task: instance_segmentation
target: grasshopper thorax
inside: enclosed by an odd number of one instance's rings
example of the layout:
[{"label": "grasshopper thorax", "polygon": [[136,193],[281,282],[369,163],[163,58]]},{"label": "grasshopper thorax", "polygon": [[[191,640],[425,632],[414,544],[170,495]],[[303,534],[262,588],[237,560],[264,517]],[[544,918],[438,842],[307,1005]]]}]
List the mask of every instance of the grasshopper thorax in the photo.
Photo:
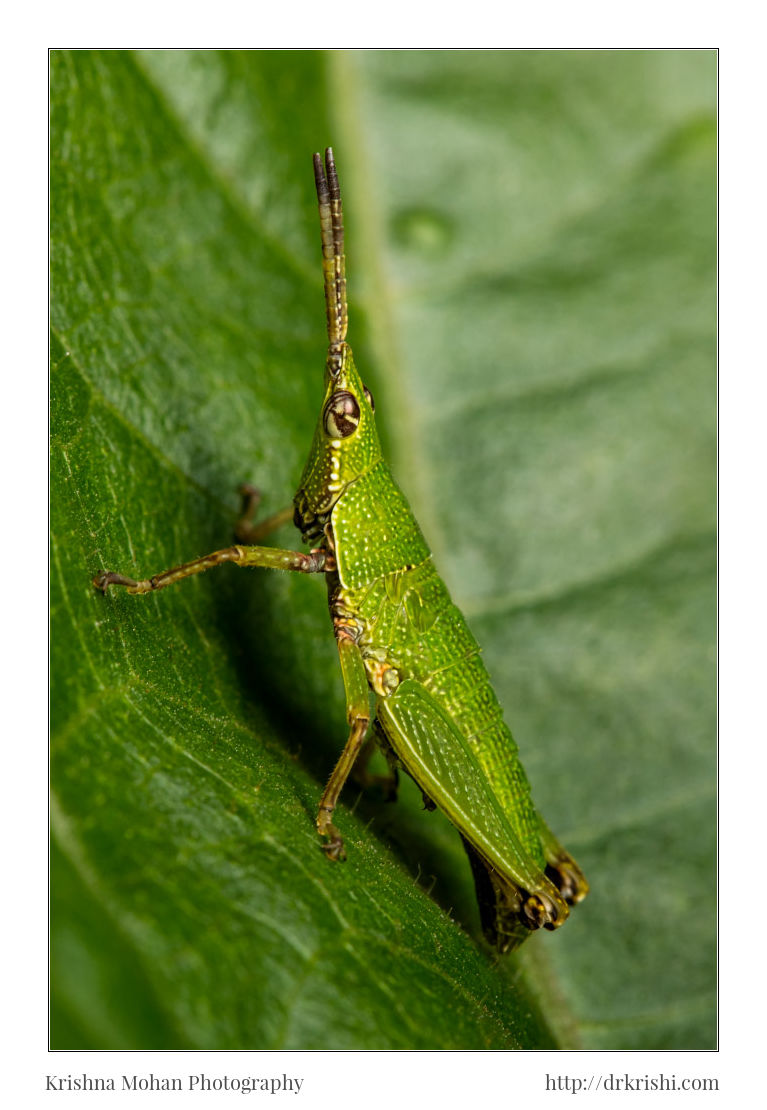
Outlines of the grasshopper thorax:
[{"label": "grasshopper thorax", "polygon": [[295,522],[307,539],[319,534],[333,507],[349,485],[374,467],[383,458],[375,423],[373,398],[357,371],[349,345],[344,342],[330,346],[325,373],[325,393],[311,449],[294,501],[296,509]]}]

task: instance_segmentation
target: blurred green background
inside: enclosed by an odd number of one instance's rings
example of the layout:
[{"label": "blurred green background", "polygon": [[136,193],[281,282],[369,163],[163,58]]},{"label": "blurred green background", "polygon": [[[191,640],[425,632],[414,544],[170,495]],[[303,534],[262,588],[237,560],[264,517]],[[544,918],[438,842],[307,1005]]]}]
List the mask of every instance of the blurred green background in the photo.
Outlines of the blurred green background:
[{"label": "blurred green background", "polygon": [[[715,1045],[714,479],[715,475],[715,52],[64,52],[52,52],[52,1033],[53,1048],[706,1048]],[[141,576],[229,543],[240,481],[259,485],[267,514],[289,504],[308,450],[322,390],[324,311],[311,153],[333,143],[346,207],[351,343],[376,403],[386,447],[452,593],[478,636],[543,813],[588,874],[593,892],[559,933],[533,936],[517,956],[497,960],[482,943],[468,864],[455,831],[406,784],[395,807],[347,788],[339,815],[350,859],[335,867],[323,858],[312,826],[319,794],[346,736],[342,686],[321,581],[226,568],[147,599],[97,595],[89,581],[103,567]],[[288,526],[273,542],[295,547],[298,535]]]}]

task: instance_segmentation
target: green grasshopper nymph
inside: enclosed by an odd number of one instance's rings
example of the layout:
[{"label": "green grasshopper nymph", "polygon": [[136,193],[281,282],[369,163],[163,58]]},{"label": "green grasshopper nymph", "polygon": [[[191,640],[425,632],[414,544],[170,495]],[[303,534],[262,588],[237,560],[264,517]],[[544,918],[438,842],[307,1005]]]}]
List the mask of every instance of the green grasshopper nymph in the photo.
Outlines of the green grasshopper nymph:
[{"label": "green grasshopper nymph", "polygon": [[[480,649],[438,574],[417,523],[383,456],[375,423],[373,398],[358,373],[348,344],[344,236],[340,190],[331,148],[313,156],[321,229],[328,338],[324,397],[312,445],[292,508],[294,522],[311,547],[309,553],[258,546],[253,543],[285,520],[290,509],[254,526],[255,491],[245,486],[243,512],[236,531],[240,543],[138,581],[113,572],[102,572],[93,581],[98,590],[120,585],[132,594],[146,594],[223,563],[324,574],[346,697],[349,737],[320,800],[316,825],[329,859],[344,859],[343,840],[332,819],[341,790],[352,769],[364,783],[367,758],[376,740],[393,768],[389,783],[393,795],[400,767],[416,781],[428,809],[441,808],[460,833],[472,866],[485,936],[501,952],[517,947],[534,929],[560,927],[573,904],[583,899],[589,888],[577,864],[559,844],[533,805],[528,781],[480,655]],[[373,732],[365,744],[371,722],[370,689],[374,696]]]}]

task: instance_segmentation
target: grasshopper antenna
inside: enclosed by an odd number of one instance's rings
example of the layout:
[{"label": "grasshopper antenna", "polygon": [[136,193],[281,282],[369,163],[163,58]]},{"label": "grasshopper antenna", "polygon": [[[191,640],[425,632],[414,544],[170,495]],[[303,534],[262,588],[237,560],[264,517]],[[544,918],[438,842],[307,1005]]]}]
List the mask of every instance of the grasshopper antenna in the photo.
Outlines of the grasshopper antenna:
[{"label": "grasshopper antenna", "polygon": [[325,149],[325,166],[319,153],[313,155],[315,178],[319,209],[322,241],[324,283],[331,372],[336,376],[340,372],[341,364],[340,352],[346,337],[348,320],[346,290],[343,217],[339,183],[332,148]]}]

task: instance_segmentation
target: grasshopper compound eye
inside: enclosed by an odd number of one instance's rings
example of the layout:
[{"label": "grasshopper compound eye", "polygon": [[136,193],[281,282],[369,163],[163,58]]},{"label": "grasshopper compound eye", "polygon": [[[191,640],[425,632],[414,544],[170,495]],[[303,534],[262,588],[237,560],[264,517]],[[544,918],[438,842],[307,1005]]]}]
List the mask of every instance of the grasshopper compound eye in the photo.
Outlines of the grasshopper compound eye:
[{"label": "grasshopper compound eye", "polygon": [[327,403],[324,414],[324,426],[327,434],[333,438],[345,438],[354,432],[359,424],[360,412],[359,405],[354,395],[347,391],[341,390],[334,393]]}]

